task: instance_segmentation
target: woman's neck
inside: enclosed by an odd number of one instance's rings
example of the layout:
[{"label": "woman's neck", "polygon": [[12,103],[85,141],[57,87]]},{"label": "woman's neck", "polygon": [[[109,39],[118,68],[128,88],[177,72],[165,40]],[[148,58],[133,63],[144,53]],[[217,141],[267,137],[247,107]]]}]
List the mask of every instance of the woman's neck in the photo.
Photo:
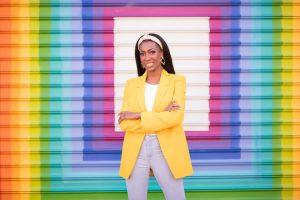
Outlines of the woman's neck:
[{"label": "woman's neck", "polygon": [[162,67],[160,68],[159,68],[156,70],[151,72],[147,72],[147,75],[146,82],[152,84],[157,84],[159,83],[162,71]]}]

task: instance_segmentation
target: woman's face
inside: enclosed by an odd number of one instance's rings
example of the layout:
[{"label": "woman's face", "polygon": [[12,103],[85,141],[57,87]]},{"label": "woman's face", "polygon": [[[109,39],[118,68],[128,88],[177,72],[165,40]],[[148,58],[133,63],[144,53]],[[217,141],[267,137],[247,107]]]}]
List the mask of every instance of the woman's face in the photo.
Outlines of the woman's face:
[{"label": "woman's face", "polygon": [[160,68],[161,68],[161,59],[163,56],[163,52],[160,48],[155,42],[148,40],[142,42],[139,47],[140,59],[142,66],[148,71],[154,71]]}]

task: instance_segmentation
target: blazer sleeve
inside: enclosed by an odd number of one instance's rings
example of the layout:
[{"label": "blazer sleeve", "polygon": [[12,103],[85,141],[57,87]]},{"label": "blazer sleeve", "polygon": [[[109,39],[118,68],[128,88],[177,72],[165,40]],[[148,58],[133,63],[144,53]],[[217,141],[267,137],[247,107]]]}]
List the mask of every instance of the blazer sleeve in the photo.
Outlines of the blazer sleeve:
[{"label": "blazer sleeve", "polygon": [[173,97],[173,101],[175,101],[180,105],[180,109],[178,110],[171,111],[153,112],[142,112],[141,115],[141,128],[147,131],[148,132],[154,132],[173,127],[178,125],[182,123],[184,118],[185,107],[186,95],[186,81],[184,76],[176,76],[175,84],[175,88]]},{"label": "blazer sleeve", "polygon": [[[121,121],[120,126],[121,130],[130,132],[141,133],[146,133],[145,130],[142,129],[141,123],[141,119],[137,119],[139,120],[122,120],[122,123]],[[129,102],[130,83],[129,79],[126,83],[123,96],[123,101],[121,111],[130,111]]]}]

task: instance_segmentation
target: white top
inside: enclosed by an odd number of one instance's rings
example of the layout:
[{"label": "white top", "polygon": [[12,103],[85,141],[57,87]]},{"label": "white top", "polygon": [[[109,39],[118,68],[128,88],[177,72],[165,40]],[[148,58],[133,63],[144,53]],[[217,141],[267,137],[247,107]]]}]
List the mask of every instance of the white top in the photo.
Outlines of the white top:
[{"label": "white top", "polygon": [[[145,88],[145,102],[147,111],[152,111],[153,109],[155,99],[157,91],[159,84],[152,84],[146,83]],[[155,133],[151,133],[151,135],[155,135]]]},{"label": "white top", "polygon": [[148,111],[152,111],[153,109],[155,99],[158,87],[159,84],[152,84],[146,83],[145,90],[145,102],[147,110]]}]

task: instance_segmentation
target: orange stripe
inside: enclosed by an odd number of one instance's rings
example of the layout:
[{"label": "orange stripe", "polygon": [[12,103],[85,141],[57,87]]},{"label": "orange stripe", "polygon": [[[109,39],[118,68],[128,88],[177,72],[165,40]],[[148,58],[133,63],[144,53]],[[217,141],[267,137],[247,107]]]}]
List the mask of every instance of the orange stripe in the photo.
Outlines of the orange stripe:
[{"label": "orange stripe", "polygon": [[[1,131],[4,129],[1,129],[0,136],[0,141],[1,161],[0,159],[1,164],[9,164],[12,162],[11,157],[8,153],[6,155],[1,152],[6,151],[11,151],[11,142],[9,141],[4,141],[3,138],[8,138],[11,134],[10,128],[5,128],[5,131]],[[5,167],[5,168],[1,166],[0,175],[1,179],[0,182],[0,199],[4,199],[4,195],[3,192],[7,191],[12,189],[12,186],[10,182],[5,181],[5,185],[4,182],[3,177],[10,178],[11,174],[12,173],[10,168],[9,167]],[[9,98],[10,96],[10,90],[9,88],[5,89],[2,88],[3,82],[1,81],[0,90],[1,88],[0,99],[5,98]],[[4,21],[0,20],[0,26],[2,30],[10,31],[11,25],[8,19]],[[1,48],[0,52],[1,58],[10,58],[11,54],[9,47],[5,49]],[[8,117],[2,114],[0,114],[0,125],[2,126],[5,124],[10,124],[11,122],[10,117]],[[0,34],[0,42],[3,43],[7,43],[12,40],[9,34],[2,35],[4,34]],[[2,62],[3,60],[1,59],[1,69],[9,70],[10,68],[10,62]],[[1,8],[0,12],[5,16],[9,16],[11,12],[11,8],[4,8],[6,9]],[[11,105],[9,104],[11,103],[4,103],[1,101],[1,110],[3,110],[2,108],[4,108],[9,109]],[[10,77],[8,76],[5,77],[1,76],[1,80],[5,78],[6,83],[10,81]],[[5,199],[9,200],[12,198],[6,198]]]},{"label": "orange stripe", "polygon": [[[296,175],[300,173],[300,165],[298,164],[294,164],[293,167],[293,185],[294,189],[293,198],[294,200],[298,200],[300,196],[300,180],[299,176]],[[295,149],[299,148],[300,144],[300,139],[296,137],[300,132],[300,125],[294,125],[293,130],[294,137],[293,144],[293,148]],[[298,33],[295,31],[299,28],[300,24],[299,20],[295,19],[294,21],[293,19],[293,41],[299,40],[298,39]],[[299,65],[300,67],[300,60],[295,58],[293,60],[293,64],[294,72]],[[293,154],[293,161],[299,161],[300,155],[299,151],[294,151]],[[298,6],[293,6],[293,15],[291,16],[297,16],[300,11],[300,7]],[[293,106],[294,108],[300,105],[300,100],[296,98],[293,98]],[[293,111],[293,116],[294,122],[299,119],[299,115],[297,118],[297,113]],[[299,80],[299,76],[296,76],[296,73],[293,73],[293,81]],[[293,56],[295,55],[297,50],[300,50],[295,46],[293,46]],[[297,88],[299,91],[299,87],[298,89],[296,84],[293,88],[293,94],[294,94],[298,93],[296,92]]]},{"label": "orange stripe", "polygon": [[[15,156],[15,160],[13,160],[14,163],[18,165],[18,167],[15,167],[11,169],[11,173],[12,173],[11,177],[12,177],[17,181],[13,181],[14,183],[12,187],[13,191],[18,191],[22,193],[22,188],[21,171],[20,167],[22,154],[21,149],[19,138],[20,138],[20,128],[18,128],[20,124],[21,122],[22,124],[22,119],[20,114],[14,114],[11,118],[11,126],[16,127],[14,131],[11,131],[12,142],[11,143],[12,147],[11,147],[13,152],[16,152]],[[16,98],[20,98],[20,95],[24,93],[23,92],[22,87],[18,86],[20,82],[22,79],[22,74],[17,74],[19,75],[14,75],[10,77],[11,83],[10,87],[16,88],[14,92],[14,96],[16,96]],[[22,34],[13,34],[11,37],[11,42],[14,44],[19,44],[23,41],[22,40],[21,38]],[[22,18],[18,18],[13,24],[13,29],[19,31],[23,30],[22,29]],[[22,48],[18,47],[16,48],[12,48],[11,53],[13,58],[14,57],[21,57],[22,55],[21,49]],[[14,15],[15,16],[19,17],[21,13],[21,9],[22,7],[17,6],[13,6],[11,11]],[[13,103],[14,107],[12,109],[16,111],[19,111],[20,107],[20,101],[18,101]],[[17,196],[15,192],[12,196],[12,199],[17,200]]]}]

